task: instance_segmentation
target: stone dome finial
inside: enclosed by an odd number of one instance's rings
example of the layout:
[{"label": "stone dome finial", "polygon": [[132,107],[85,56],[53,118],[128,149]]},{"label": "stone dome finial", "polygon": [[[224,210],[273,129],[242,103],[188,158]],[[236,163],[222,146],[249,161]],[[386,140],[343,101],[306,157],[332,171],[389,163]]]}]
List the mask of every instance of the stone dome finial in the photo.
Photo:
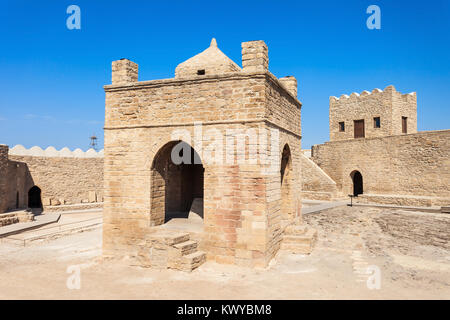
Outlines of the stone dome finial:
[{"label": "stone dome finial", "polygon": [[216,38],[212,38],[210,45],[207,49],[191,58],[181,63],[176,67],[175,74],[175,78],[186,78],[193,77],[197,78],[200,76],[232,73],[241,71],[240,67],[226,56],[217,46]]}]

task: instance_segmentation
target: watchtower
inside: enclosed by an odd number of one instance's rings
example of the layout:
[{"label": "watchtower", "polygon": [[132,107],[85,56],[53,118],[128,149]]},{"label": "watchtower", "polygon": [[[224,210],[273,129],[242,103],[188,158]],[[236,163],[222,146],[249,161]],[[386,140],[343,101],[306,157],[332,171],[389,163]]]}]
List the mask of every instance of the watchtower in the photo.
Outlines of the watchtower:
[{"label": "watchtower", "polygon": [[354,92],[350,96],[342,95],[338,98],[334,96],[330,97],[329,115],[330,141],[345,140],[357,138],[366,138],[397,135],[417,132],[417,102],[416,93],[402,94],[391,85],[382,90],[375,88],[372,92],[364,91],[360,94]]}]

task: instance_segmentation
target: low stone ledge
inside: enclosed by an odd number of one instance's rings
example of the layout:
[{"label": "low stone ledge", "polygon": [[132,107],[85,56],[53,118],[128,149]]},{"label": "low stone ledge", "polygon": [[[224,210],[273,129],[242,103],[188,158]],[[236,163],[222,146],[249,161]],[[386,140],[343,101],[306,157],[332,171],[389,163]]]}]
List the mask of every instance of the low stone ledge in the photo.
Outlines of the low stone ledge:
[{"label": "low stone ledge", "polygon": [[444,206],[450,204],[450,199],[448,198],[431,197],[425,196],[402,195],[370,194],[362,194],[357,197],[353,198],[356,203],[370,204],[368,203],[396,205],[403,206],[428,207],[437,206]]},{"label": "low stone ledge", "polygon": [[302,196],[302,199],[314,200],[318,200],[331,201],[335,198],[335,195],[333,193],[329,192],[321,192],[307,191],[303,191],[301,192]]},{"label": "low stone ledge", "polygon": [[68,205],[48,206],[44,206],[44,211],[45,213],[50,212],[54,212],[75,211],[81,210],[98,209],[103,209],[103,202],[97,202],[95,203],[88,203],[72,204]]}]

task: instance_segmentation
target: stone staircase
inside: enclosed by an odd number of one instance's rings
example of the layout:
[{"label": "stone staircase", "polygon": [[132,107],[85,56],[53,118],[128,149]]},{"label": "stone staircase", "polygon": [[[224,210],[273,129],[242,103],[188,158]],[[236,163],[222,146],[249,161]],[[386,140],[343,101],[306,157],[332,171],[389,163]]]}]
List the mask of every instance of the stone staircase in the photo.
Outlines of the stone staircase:
[{"label": "stone staircase", "polygon": [[18,211],[14,211],[0,214],[0,227],[20,222],[25,222],[32,221],[33,219],[33,215],[32,213],[25,210],[20,210]]},{"label": "stone staircase", "polygon": [[14,223],[18,223],[19,221],[19,220],[18,216],[14,213],[2,213],[4,214],[0,214],[0,227],[3,226],[9,225]]},{"label": "stone staircase", "polygon": [[305,254],[310,254],[317,240],[317,231],[313,228],[309,227],[305,225],[290,225],[286,227],[281,245],[281,249],[288,251],[292,253]]},{"label": "stone staircase", "polygon": [[[198,242],[190,239],[190,233],[176,232],[159,228],[154,232],[149,235],[145,245],[141,250],[140,256],[147,266],[159,269],[173,269],[190,272],[197,268],[206,261],[206,253],[198,250]],[[150,251],[148,248],[150,245]]]}]

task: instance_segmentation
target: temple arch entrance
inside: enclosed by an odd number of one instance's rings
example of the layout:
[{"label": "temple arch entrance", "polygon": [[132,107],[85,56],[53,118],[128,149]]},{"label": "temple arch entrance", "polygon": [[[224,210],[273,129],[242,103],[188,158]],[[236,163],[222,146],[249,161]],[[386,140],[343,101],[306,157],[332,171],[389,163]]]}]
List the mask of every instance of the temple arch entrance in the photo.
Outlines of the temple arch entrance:
[{"label": "temple arch entrance", "polygon": [[283,149],[281,157],[280,171],[281,187],[281,201],[282,219],[289,219],[295,216],[295,209],[293,204],[292,189],[291,191],[292,183],[291,181],[292,177],[292,166],[291,153],[288,144],[286,144]]},{"label": "temple arch entrance", "polygon": [[35,186],[34,186],[28,190],[28,207],[31,208],[42,208],[41,195],[41,190],[39,187]]},{"label": "temple arch entrance", "polygon": [[362,175],[359,171],[355,170],[350,175],[352,179],[353,183],[353,194],[354,196],[358,196],[359,194],[363,194],[363,179]]},{"label": "temple arch entrance", "polygon": [[189,144],[179,141],[172,141],[163,146],[157,153],[152,164],[151,175],[151,225],[159,225],[165,223],[175,218],[203,218],[204,168],[198,154]]}]

